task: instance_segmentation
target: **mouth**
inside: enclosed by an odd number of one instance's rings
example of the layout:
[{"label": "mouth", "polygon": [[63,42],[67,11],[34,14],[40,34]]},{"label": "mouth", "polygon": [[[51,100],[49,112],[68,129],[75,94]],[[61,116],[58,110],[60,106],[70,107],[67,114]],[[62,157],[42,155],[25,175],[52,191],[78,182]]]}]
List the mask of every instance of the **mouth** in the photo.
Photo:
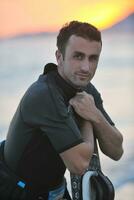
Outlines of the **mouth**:
[{"label": "mouth", "polygon": [[81,73],[77,73],[76,75],[81,79],[89,79],[90,77],[90,75],[88,74],[89,75]]}]

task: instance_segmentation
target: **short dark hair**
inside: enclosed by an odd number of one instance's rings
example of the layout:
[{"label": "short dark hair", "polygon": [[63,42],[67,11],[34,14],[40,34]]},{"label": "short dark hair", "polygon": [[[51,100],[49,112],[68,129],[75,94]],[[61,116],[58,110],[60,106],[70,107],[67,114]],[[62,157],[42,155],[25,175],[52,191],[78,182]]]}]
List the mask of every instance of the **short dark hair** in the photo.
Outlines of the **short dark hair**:
[{"label": "short dark hair", "polygon": [[91,41],[93,40],[98,41],[102,43],[101,36],[101,32],[94,26],[88,23],[76,21],[72,21],[69,23],[67,23],[61,28],[57,37],[57,46],[60,51],[63,55],[63,57],[65,53],[65,49],[68,41],[71,36],[74,35],[82,37]]}]

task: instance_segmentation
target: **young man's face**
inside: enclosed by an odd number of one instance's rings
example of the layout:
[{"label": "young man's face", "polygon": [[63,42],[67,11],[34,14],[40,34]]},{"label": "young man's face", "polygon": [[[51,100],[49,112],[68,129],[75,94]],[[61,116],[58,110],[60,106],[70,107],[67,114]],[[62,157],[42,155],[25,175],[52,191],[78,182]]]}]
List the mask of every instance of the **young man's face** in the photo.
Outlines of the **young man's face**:
[{"label": "young man's face", "polygon": [[75,87],[82,87],[87,85],[93,77],[95,73],[97,66],[101,50],[101,42],[93,41],[88,40],[78,36],[73,35],[69,38],[65,51],[64,59],[63,56],[59,51],[56,52],[56,56],[58,64],[58,71],[61,76],[69,83]]}]

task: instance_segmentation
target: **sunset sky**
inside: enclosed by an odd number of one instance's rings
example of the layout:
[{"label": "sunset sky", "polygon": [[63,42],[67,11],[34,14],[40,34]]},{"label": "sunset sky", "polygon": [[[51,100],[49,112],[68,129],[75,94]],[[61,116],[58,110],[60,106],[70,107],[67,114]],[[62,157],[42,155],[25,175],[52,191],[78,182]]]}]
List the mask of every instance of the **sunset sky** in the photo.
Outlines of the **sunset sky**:
[{"label": "sunset sky", "polygon": [[134,12],[134,0],[0,0],[0,37],[5,37],[14,36],[19,34],[44,31],[56,31],[64,24],[69,21],[73,20],[77,20],[89,22],[97,26],[98,28],[103,29],[109,27],[114,24],[121,20],[133,12]]}]

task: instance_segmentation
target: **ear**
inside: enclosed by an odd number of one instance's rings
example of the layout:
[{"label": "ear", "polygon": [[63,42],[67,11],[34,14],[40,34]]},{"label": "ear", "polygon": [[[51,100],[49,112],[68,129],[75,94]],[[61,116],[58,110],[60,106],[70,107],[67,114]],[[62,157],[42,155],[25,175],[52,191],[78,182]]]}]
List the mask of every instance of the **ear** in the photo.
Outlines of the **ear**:
[{"label": "ear", "polygon": [[58,65],[58,66],[62,66],[63,61],[63,57],[62,53],[58,50],[56,50],[55,54]]}]

